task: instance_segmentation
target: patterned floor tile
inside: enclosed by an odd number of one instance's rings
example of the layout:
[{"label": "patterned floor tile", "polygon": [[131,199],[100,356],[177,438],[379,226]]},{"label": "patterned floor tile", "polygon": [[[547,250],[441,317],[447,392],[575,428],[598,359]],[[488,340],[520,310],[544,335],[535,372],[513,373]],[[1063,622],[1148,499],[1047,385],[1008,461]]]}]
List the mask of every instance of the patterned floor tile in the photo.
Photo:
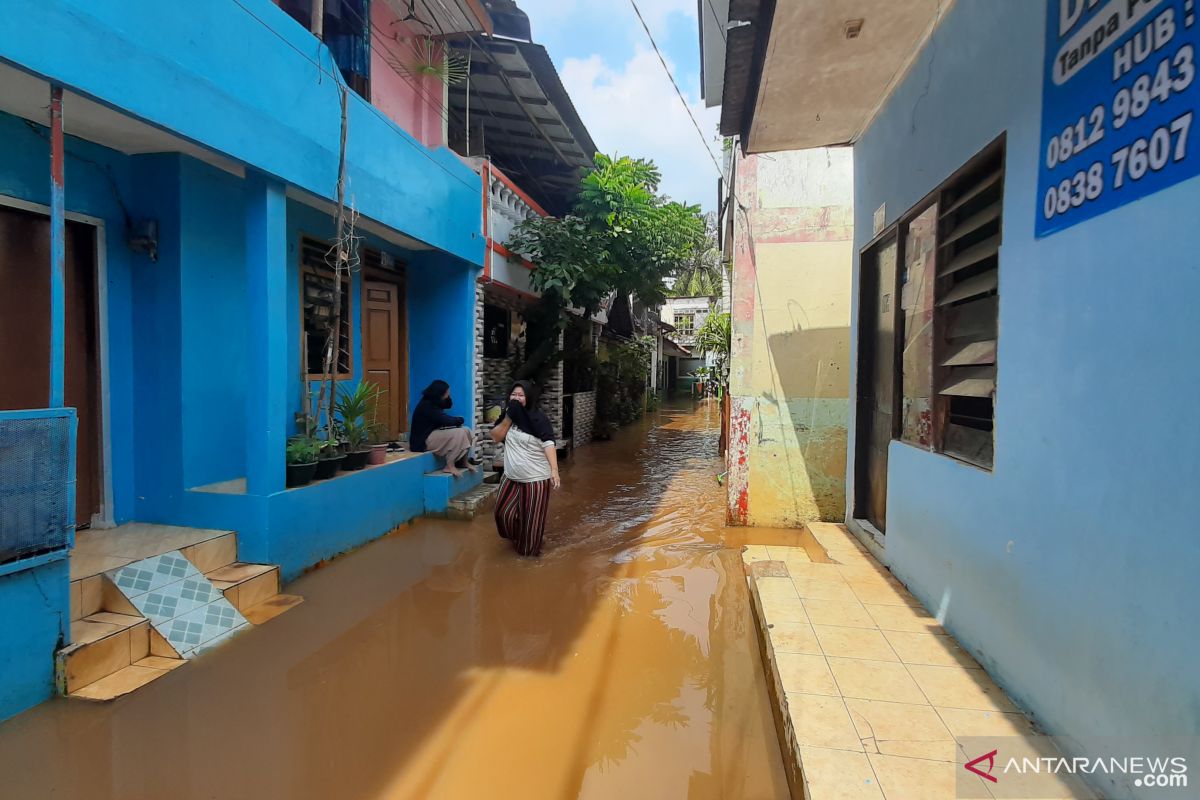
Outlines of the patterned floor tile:
[{"label": "patterned floor tile", "polygon": [[135,597],[131,601],[139,611],[156,625],[160,625],[185,614],[222,596],[219,590],[202,576],[197,575],[169,584]]},{"label": "patterned floor tile", "polygon": [[196,648],[247,623],[240,613],[225,599],[221,598],[191,611],[158,627],[160,631],[180,653],[190,656]]},{"label": "patterned floor tile", "polygon": [[167,553],[132,563],[109,573],[109,577],[130,599],[186,578],[199,576],[198,570],[177,551]]},{"label": "patterned floor tile", "polygon": [[248,623],[238,626],[202,644],[186,654],[186,658],[194,658],[210,651],[218,647],[234,637],[239,635],[253,627]]}]

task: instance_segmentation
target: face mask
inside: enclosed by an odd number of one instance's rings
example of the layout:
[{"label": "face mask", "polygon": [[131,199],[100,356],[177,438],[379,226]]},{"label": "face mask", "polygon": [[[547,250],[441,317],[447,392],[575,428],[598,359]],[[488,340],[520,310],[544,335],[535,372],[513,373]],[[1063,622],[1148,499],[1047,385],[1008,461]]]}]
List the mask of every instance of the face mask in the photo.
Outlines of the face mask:
[{"label": "face mask", "polygon": [[447,396],[440,401],[441,408],[448,409],[452,407],[453,403],[452,398]]}]

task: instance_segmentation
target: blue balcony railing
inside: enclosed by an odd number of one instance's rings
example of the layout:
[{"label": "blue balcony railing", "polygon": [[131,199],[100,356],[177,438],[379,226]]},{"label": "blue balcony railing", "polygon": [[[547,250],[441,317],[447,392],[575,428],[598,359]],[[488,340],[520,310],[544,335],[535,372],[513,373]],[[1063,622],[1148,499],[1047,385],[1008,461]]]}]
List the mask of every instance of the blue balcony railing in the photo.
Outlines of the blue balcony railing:
[{"label": "blue balcony railing", "polygon": [[76,412],[71,408],[0,411],[0,566],[16,566],[15,562],[69,549],[73,544],[75,512],[75,466]]}]

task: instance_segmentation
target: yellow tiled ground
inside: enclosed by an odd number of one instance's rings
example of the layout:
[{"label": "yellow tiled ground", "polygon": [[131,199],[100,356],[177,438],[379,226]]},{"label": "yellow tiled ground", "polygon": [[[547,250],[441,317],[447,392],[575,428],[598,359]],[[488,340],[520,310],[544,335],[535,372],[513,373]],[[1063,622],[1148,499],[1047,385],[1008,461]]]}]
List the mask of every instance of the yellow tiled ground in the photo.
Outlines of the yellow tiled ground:
[{"label": "yellow tiled ground", "polygon": [[[956,782],[965,762],[979,754],[965,754],[955,737],[1017,735],[1032,746],[1045,747],[1035,730],[973,658],[961,648],[930,613],[840,525],[814,524],[805,533],[805,546],[750,545],[743,553],[761,629],[765,632],[767,661],[789,748],[797,762],[808,800],[933,800],[956,797]],[[995,786],[968,774],[969,797],[1001,797]],[[1083,786],[1062,784],[1060,797],[1091,797]]]}]

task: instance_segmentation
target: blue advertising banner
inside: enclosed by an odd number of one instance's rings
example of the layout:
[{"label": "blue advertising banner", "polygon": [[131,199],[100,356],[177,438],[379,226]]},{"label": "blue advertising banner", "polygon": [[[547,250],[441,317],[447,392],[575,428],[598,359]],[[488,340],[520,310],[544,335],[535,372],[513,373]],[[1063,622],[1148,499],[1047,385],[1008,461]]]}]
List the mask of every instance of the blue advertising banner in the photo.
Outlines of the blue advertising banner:
[{"label": "blue advertising banner", "polygon": [[1200,148],[1195,145],[1200,88],[1197,78],[1197,35],[1196,0],[1047,0],[1048,11],[1036,236],[1046,236],[1199,174]]}]

